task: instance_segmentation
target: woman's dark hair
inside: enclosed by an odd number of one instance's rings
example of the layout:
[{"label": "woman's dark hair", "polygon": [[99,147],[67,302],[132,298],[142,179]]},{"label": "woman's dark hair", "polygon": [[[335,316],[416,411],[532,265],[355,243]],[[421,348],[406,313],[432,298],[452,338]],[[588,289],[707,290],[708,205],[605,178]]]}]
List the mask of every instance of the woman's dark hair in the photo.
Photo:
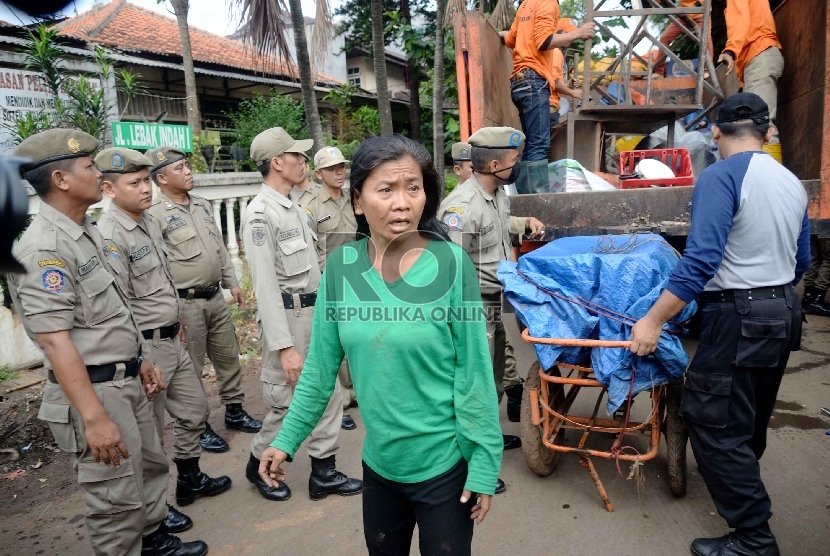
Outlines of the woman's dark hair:
[{"label": "woman's dark hair", "polygon": [[[426,201],[423,213],[418,224],[418,230],[424,238],[450,241],[447,226],[436,218],[440,202],[440,180],[428,151],[423,145],[400,135],[389,137],[372,137],[362,142],[352,160],[350,178],[350,201],[354,210],[356,193],[360,193],[367,178],[380,165],[410,157],[417,163],[422,172]],[[355,215],[358,227],[357,237],[370,236],[370,231],[365,215]]]}]

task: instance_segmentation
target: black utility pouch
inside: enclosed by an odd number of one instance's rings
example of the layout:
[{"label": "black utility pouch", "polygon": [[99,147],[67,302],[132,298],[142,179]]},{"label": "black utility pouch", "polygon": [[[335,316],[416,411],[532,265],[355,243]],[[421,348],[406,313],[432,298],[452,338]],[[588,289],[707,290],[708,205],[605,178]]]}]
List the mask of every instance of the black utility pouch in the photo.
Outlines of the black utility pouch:
[{"label": "black utility pouch", "polygon": [[741,321],[741,335],[738,341],[735,361],[735,365],[741,367],[767,368],[776,367],[779,363],[781,357],[787,346],[787,319],[778,318],[744,317]]},{"label": "black utility pouch", "polygon": [[680,415],[697,424],[714,428],[725,428],[727,424],[732,381],[732,375],[708,373],[689,369],[686,375],[685,384],[680,407]]}]

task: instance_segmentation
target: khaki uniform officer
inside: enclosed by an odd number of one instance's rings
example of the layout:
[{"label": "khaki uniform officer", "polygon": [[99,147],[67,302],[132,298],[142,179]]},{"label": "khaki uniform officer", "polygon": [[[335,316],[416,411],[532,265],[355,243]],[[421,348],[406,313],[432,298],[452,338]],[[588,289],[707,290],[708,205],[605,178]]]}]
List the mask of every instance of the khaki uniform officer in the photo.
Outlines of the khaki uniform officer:
[{"label": "khaki uniform officer", "polygon": [[[509,199],[501,186],[514,182],[519,169],[518,162],[524,135],[512,127],[483,128],[469,138],[473,171],[472,177],[452,191],[443,201],[438,212],[439,218],[448,225],[451,239],[468,252],[479,273],[482,296],[485,306],[494,310],[501,307],[502,286],[497,277],[498,261],[511,258],[512,252],[509,234],[523,235],[526,231],[537,233],[544,229],[544,225],[533,217],[516,217],[510,215]],[[487,330],[490,341],[497,392],[500,400],[505,392],[504,383],[506,353],[509,340],[499,312],[488,319]],[[504,435],[505,450],[521,447],[520,438],[510,435]],[[515,358],[512,358],[512,386],[518,385],[519,405],[521,397],[521,382],[515,371]],[[501,482],[497,487],[497,492],[504,488]]]},{"label": "khaki uniform officer", "polygon": [[101,199],[100,174],[90,155],[99,147],[96,139],[86,133],[68,129],[52,129],[25,139],[14,152],[33,161],[20,169],[42,200],[39,211],[17,245],[15,254],[28,273],[9,276],[10,292],[28,335],[43,349],[48,376],[38,417],[48,422],[60,449],[76,454],[75,469],[87,505],[86,523],[94,555],[139,555],[144,547],[155,554],[167,547],[165,554],[206,554],[207,546],[200,542],[183,544],[159,527],[167,514],[168,465],[156,431],[147,397],[162,388],[158,371],[141,359],[141,337],[128,302],[115,277],[124,275],[127,268],[86,215],[87,208]]},{"label": "khaki uniform officer", "polygon": [[[183,152],[171,147],[160,147],[147,152],[148,158],[155,164],[150,173],[162,190],[148,211],[160,225],[169,255],[169,265],[182,305],[182,315],[186,331],[186,349],[196,368],[197,373],[201,378],[206,353],[210,358],[215,368],[221,403],[226,406],[225,428],[253,433],[260,429],[261,422],[250,417],[242,408],[244,398],[241,381],[240,351],[229,308],[220,291],[220,285],[229,290],[239,306],[243,305],[243,297],[227,250],[208,201],[188,193],[193,187],[193,178]],[[206,423],[206,430],[201,439],[203,449],[213,452],[225,452],[229,447]]]},{"label": "khaki uniform officer", "polygon": [[[259,459],[262,453],[276,438],[289,407],[309,344],[315,302],[321,275],[314,243],[316,239],[309,225],[309,216],[299,205],[288,198],[292,186],[303,181],[307,175],[303,164],[304,152],[312,146],[312,140],[296,141],[281,128],[273,128],[260,133],[252,142],[250,154],[263,176],[263,189],[249,205],[240,230],[258,304],[258,316],[263,348],[262,375],[263,395],[271,410],[266,416],[261,430],[252,441],[246,476],[268,500],[285,500],[291,496],[287,484],[270,487],[259,476]],[[353,494],[362,490],[362,482],[348,478],[334,468],[343,409],[340,388],[337,384],[326,409],[311,435],[308,449],[312,460],[312,473],[308,483],[311,499],[324,498],[328,493]]]},{"label": "khaki uniform officer", "polygon": [[465,142],[454,143],[451,149],[452,158],[454,163],[453,170],[458,178],[458,186],[467,181],[472,175],[471,146]]},{"label": "khaki uniform officer", "polygon": [[131,302],[134,316],[143,336],[143,353],[148,361],[162,368],[166,388],[152,402],[159,438],[163,439],[165,408],[174,418],[174,458],[178,471],[176,499],[178,505],[190,504],[199,496],[213,496],[230,488],[231,480],[225,476],[213,479],[200,471],[199,462],[201,451],[199,440],[209,413],[208,402],[199,377],[180,339],[180,319],[178,297],[169,268],[161,230],[153,218],[144,212],[152,204],[152,182],[149,174],[150,160],[138,151],[122,148],[111,148],[100,152],[94,160],[104,175],[102,190],[112,201],[106,214],[98,224],[108,248],[115,246],[117,255],[128,271],[119,276]]},{"label": "khaki uniform officer", "polygon": [[[343,189],[345,182],[347,161],[340,150],[334,147],[324,147],[316,153],[314,158],[315,176],[324,185],[305,207],[311,214],[310,225],[318,240],[317,244],[318,262],[322,272],[327,257],[336,248],[356,240],[357,225],[347,191]],[[347,360],[344,358],[338,373],[342,389],[344,411],[357,404]],[[343,414],[342,429],[351,430],[356,429],[356,424],[350,415]]]},{"label": "khaki uniform officer", "polygon": [[[290,200],[301,205],[301,206],[306,207],[317,194],[320,191],[321,187],[310,179],[310,174],[307,157],[305,159],[304,166],[306,173],[306,177],[303,183],[292,187],[289,197]],[[302,153],[305,158],[306,154]]]}]

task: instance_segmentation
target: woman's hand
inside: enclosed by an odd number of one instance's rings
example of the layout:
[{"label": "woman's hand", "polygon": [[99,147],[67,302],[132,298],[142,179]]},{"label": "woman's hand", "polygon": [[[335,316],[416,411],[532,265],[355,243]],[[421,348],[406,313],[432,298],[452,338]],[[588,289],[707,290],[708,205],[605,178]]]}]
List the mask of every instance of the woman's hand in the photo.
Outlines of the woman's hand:
[{"label": "woman's hand", "polygon": [[276,488],[279,486],[279,482],[284,482],[286,475],[286,471],[280,468],[281,464],[286,461],[288,454],[273,447],[268,447],[262,454],[260,458],[259,474],[263,480],[269,487]]},{"label": "woman's hand", "polygon": [[[490,509],[492,499],[492,495],[479,494],[475,494],[478,497],[475,504],[472,509],[471,514],[471,519],[475,521],[476,525],[482,523]],[[470,490],[464,490],[460,500],[462,504],[466,504],[474,494]]]}]

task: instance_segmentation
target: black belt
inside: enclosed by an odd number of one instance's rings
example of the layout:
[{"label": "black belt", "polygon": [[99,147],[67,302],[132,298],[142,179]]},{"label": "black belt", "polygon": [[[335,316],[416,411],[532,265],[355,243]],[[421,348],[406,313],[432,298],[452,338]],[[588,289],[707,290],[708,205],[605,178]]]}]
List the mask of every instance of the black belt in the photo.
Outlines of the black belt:
[{"label": "black belt", "polygon": [[[159,328],[159,333],[160,339],[167,339],[174,338],[178,333],[180,329],[181,323],[177,322],[172,325],[167,326]],[[149,340],[153,339],[155,329],[150,329],[148,330],[143,330],[141,333],[145,340]]]},{"label": "black belt", "polygon": [[750,301],[776,299],[786,299],[784,286],[755,288],[746,290],[736,290],[706,291],[701,293],[699,297],[700,302],[705,303],[730,303],[734,302],[736,294],[740,297]]},{"label": "black belt", "polygon": [[191,291],[193,292],[192,298],[199,299],[209,299],[213,298],[220,288],[219,284],[205,288],[179,289],[177,290],[179,298],[188,298]]},{"label": "black belt", "polygon": [[522,70],[518,72],[513,76],[511,78],[511,82],[515,82],[524,80],[531,77],[535,75],[535,76],[542,77],[538,73],[532,70],[526,69],[528,70]]},{"label": "black belt", "polygon": [[[90,365],[86,367],[89,377],[91,383],[111,382],[115,377],[118,363],[113,363],[104,365]],[[129,361],[123,363],[125,366],[124,377],[134,377],[138,375],[143,358],[139,355]],[[48,378],[49,382],[58,383],[52,370],[48,370]]]},{"label": "black belt", "polygon": [[[314,306],[316,302],[317,292],[313,292],[311,293],[303,293],[299,294],[300,304],[300,308],[310,307]],[[282,296],[285,309],[294,309],[295,307],[293,295],[282,292]]]}]

